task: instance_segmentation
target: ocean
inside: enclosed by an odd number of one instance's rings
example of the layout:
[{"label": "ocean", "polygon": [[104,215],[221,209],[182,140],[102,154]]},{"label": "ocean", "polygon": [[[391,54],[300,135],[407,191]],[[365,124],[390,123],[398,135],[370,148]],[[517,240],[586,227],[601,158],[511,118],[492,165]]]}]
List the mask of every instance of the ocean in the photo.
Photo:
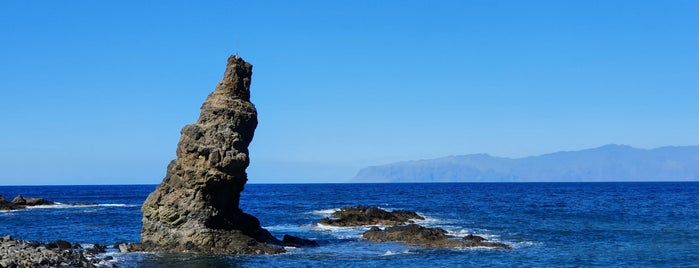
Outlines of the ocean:
[{"label": "ocean", "polygon": [[[436,267],[699,267],[699,182],[626,182],[622,183],[455,183],[405,184],[248,184],[241,197],[241,208],[260,219],[262,225],[280,239],[285,233],[317,240],[321,246],[314,248],[289,248],[286,254],[267,256],[202,256],[149,253],[132,253],[122,254],[111,248],[105,255],[112,256],[117,267]],[[141,215],[139,207],[156,185],[130,185],[126,186],[0,186],[0,193],[9,199],[19,194],[28,197],[41,197],[61,203],[97,203],[97,205],[74,207],[58,205],[0,212],[0,235],[11,234],[14,238],[47,242],[59,239],[86,244],[114,244],[124,242],[135,243],[139,241]],[[428,249],[405,246],[399,243],[376,243],[363,240],[360,235],[366,228],[323,227],[314,224],[340,207],[360,205],[376,205],[385,209],[403,209],[416,211],[427,218],[417,223],[432,227],[442,227],[457,236],[475,234],[512,246],[513,250],[499,250],[484,248],[456,249]]]}]

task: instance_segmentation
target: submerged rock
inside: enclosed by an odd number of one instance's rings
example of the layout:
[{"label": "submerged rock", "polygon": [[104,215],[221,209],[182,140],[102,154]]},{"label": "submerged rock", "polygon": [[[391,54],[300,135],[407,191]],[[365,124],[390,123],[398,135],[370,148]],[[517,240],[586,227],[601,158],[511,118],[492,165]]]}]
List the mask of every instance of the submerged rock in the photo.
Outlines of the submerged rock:
[{"label": "submerged rock", "polygon": [[383,230],[377,227],[373,227],[362,235],[364,239],[376,242],[390,242],[388,241],[403,242],[410,246],[416,246],[432,248],[451,248],[474,247],[484,247],[504,249],[511,249],[511,247],[503,243],[493,242],[488,242],[485,238],[478,236],[470,235],[461,239],[448,235],[446,230],[439,228],[431,228],[425,227],[415,224],[403,225],[387,227]]},{"label": "submerged rock", "polygon": [[325,218],[320,220],[320,224],[326,225],[343,227],[348,226],[354,226],[375,225],[379,224],[386,225],[396,225],[414,222],[412,220],[418,219],[423,220],[424,218],[415,212],[405,210],[387,211],[377,207],[368,207],[360,205],[356,207],[345,207],[333,213],[330,218]]},{"label": "submerged rock", "polygon": [[146,250],[178,252],[184,251],[208,254],[271,254],[283,252],[282,242],[261,227],[258,219],[251,215],[244,213],[239,207],[240,194],[247,180],[246,168],[249,164],[248,146],[252,140],[258,122],[256,108],[250,101],[250,85],[253,66],[237,56],[230,56],[223,78],[201,107],[201,113],[197,122],[183,127],[177,149],[177,158],[168,165],[166,176],[154,192],[150,194],[142,207],[143,216],[141,237],[142,247]]}]

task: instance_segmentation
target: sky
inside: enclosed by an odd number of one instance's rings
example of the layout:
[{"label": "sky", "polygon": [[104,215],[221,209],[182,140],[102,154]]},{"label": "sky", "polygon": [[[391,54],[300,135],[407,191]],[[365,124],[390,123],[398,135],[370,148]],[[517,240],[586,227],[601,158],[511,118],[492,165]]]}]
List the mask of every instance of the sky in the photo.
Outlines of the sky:
[{"label": "sky", "polygon": [[222,77],[228,55],[237,54],[253,64],[252,99],[258,110],[259,123],[250,151],[249,183],[349,182],[361,167],[401,161],[480,153],[504,157],[522,157],[564,150],[579,150],[613,143],[645,148],[699,144],[699,1],[369,1],[7,1],[0,3],[0,185],[91,184],[157,184],[164,178],[166,165],[174,158],[180,128],[197,120],[201,104]]}]

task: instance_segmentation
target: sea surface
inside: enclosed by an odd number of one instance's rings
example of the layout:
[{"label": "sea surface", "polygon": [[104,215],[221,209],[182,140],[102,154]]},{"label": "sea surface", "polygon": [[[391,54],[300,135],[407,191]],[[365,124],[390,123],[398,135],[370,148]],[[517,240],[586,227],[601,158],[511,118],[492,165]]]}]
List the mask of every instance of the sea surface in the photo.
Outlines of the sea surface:
[{"label": "sea surface", "polygon": [[[258,217],[265,228],[278,237],[289,234],[316,240],[321,244],[316,248],[288,248],[288,253],[270,256],[228,256],[210,257],[148,253],[119,253],[112,248],[105,255],[112,256],[117,267],[482,267],[699,267],[699,182],[640,182],[636,183],[450,183],[414,184],[248,184],[242,194],[241,205],[243,210]],[[41,197],[61,203],[97,203],[97,205],[75,207],[60,205],[39,207],[18,211],[0,212],[0,235],[10,234],[17,239],[48,241],[59,239],[86,244],[114,244],[123,242],[138,243],[141,224],[140,206],[155,185],[125,186],[0,186],[0,194],[10,199],[19,194],[28,197]],[[342,228],[318,226],[316,222],[342,206],[376,205],[386,209],[403,209],[416,211],[428,219],[418,222],[426,226],[441,227],[458,236],[474,234],[511,245],[513,250],[500,250],[484,248],[460,249],[427,249],[405,246],[399,243],[376,243],[363,240],[360,235],[366,228]]]}]

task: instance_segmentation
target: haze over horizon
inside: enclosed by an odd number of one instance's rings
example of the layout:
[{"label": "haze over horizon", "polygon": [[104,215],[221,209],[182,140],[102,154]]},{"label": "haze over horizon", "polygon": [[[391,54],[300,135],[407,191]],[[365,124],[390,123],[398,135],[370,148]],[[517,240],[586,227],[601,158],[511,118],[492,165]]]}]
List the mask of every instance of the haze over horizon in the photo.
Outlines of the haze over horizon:
[{"label": "haze over horizon", "polygon": [[671,146],[699,145],[699,89],[699,19],[699,1],[624,1],[604,2],[574,1],[499,2],[485,1],[441,1],[435,4],[418,1],[305,1],[301,3],[280,1],[215,1],[204,4],[184,1],[150,2],[130,1],[108,2],[4,1],[0,5],[0,121],[6,127],[0,133],[0,185],[75,184],[155,184],[162,180],[167,164],[173,159],[182,126],[195,122],[202,102],[221,78],[228,55],[237,54],[254,65],[251,92],[260,121],[250,148],[249,183],[288,182],[347,182],[363,167],[402,161],[481,153],[513,158],[593,148],[608,144],[624,144],[643,149]]},{"label": "haze over horizon", "polygon": [[499,157],[486,154],[478,154],[451,156],[438,158],[399,162],[366,167],[360,170],[354,178],[354,182],[501,182],[622,182],[699,181],[699,146],[669,146],[650,149],[640,149],[625,145],[608,144],[603,146],[581,150],[553,152],[547,154],[516,158]]}]

